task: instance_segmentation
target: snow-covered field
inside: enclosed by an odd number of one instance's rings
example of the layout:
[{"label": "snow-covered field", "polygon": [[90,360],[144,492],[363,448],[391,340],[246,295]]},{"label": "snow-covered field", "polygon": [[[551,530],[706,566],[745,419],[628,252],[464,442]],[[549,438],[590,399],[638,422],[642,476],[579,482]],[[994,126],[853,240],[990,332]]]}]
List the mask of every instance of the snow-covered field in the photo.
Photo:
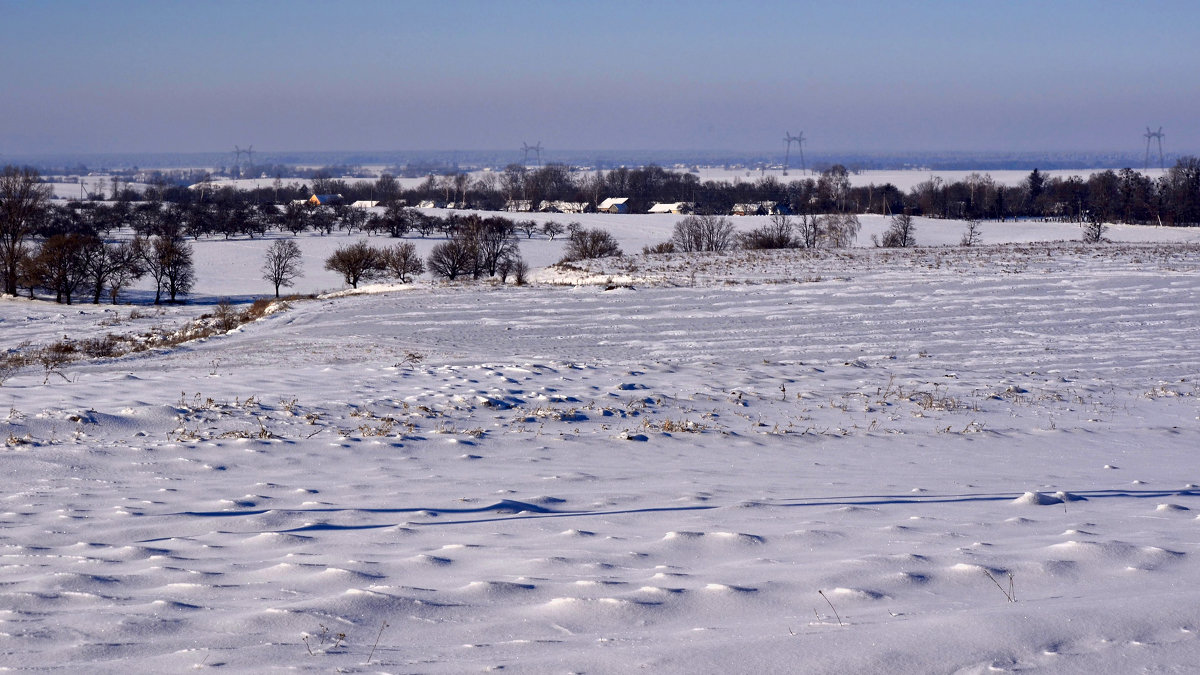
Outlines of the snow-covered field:
[{"label": "snow-covered field", "polygon": [[[1112,227],[1109,246],[1033,242],[1079,238],[1072,224],[986,223],[984,247],[630,257],[535,273],[540,282],[524,288],[430,284],[303,300],[223,335],[152,352],[11,373],[0,387],[0,468],[0,669],[45,672],[574,672],[1190,672],[1200,658],[1200,388],[1200,231]],[[269,290],[256,273],[266,241],[198,242],[195,304],[161,310],[0,300],[0,347],[176,327],[225,296],[245,301]],[[577,219],[612,229],[628,253],[669,237],[673,217],[588,215]],[[319,263],[345,236],[305,237],[304,293],[341,288]],[[922,244],[955,244],[963,224],[921,220],[916,235]],[[524,242],[525,258],[540,268],[560,256],[562,241]],[[886,223],[864,217],[863,242]]]}]

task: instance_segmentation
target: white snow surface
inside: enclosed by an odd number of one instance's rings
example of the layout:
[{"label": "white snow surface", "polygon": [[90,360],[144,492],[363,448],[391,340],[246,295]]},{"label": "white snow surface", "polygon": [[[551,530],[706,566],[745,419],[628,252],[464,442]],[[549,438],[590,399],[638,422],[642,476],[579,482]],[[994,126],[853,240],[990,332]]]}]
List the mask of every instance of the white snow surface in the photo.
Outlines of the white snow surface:
[{"label": "white snow surface", "polygon": [[[15,672],[631,672],[1188,672],[1200,659],[1200,397],[1200,256],[1195,231],[1112,227],[1105,246],[1037,240],[1079,238],[1073,225],[987,223],[984,247],[624,257],[538,271],[528,287],[418,283],[299,301],[223,335],[138,354],[7,373],[0,395],[0,670]],[[268,241],[197,242],[199,284],[193,304],[177,307],[63,305],[0,299],[0,348],[178,327],[226,295],[244,301],[268,290],[256,271]],[[674,218],[578,216],[613,229],[628,253],[668,237]],[[299,291],[339,290],[338,279],[316,271],[324,254],[352,237],[303,237],[308,272]],[[922,243],[953,244],[962,224],[921,220],[916,234]],[[561,243],[535,239],[522,247],[539,268],[561,255]],[[886,223],[864,218],[864,235]]]}]

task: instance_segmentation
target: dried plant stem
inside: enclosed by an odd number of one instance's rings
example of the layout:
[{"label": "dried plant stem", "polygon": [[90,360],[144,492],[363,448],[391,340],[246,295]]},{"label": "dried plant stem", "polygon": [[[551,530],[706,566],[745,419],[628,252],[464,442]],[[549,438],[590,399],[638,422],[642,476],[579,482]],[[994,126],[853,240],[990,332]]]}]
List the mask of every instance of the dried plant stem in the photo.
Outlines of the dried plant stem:
[{"label": "dried plant stem", "polygon": [[373,645],[365,665],[369,665],[373,657],[373,655],[377,647],[383,631],[389,625],[385,620],[381,625],[375,642]]},{"label": "dried plant stem", "polygon": [[827,603],[830,607],[834,614],[840,627],[844,625],[838,613],[829,599],[824,593],[823,590],[818,590],[818,592],[821,596]]}]

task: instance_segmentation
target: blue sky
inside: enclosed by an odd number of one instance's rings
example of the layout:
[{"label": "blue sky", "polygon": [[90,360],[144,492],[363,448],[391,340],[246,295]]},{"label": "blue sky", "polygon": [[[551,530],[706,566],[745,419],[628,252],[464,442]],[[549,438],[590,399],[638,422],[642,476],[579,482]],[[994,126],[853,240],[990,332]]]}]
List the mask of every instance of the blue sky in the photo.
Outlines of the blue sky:
[{"label": "blue sky", "polygon": [[171,1],[41,2],[0,0],[0,153],[220,151],[237,144],[263,150],[513,149],[525,141],[559,149],[690,149],[767,150],[781,148],[784,131],[804,131],[812,151],[1140,151],[1145,125],[1163,126],[1169,152],[1200,150],[1200,1],[986,2],[629,2]]}]

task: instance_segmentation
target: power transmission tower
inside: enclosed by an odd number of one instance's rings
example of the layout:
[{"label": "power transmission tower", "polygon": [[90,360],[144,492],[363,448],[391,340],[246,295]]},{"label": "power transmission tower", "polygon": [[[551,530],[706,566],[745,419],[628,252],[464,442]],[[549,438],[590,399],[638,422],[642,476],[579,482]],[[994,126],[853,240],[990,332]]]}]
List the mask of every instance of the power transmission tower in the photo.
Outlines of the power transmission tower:
[{"label": "power transmission tower", "polygon": [[521,158],[521,166],[529,166],[529,153],[533,153],[535,157],[538,157],[538,168],[541,168],[541,140],[535,145],[531,145],[527,143],[521,143],[521,150],[523,150],[524,154]]},{"label": "power transmission tower", "polygon": [[1147,125],[1144,136],[1146,139],[1146,151],[1144,163],[1144,170],[1148,170],[1148,164],[1150,155],[1151,143],[1152,139],[1157,139],[1158,145],[1158,151],[1160,159],[1160,169],[1165,170],[1165,165],[1162,142],[1164,135],[1161,125],[1156,132],[1152,132]]},{"label": "power transmission tower", "polygon": [[785,159],[783,171],[783,175],[788,175],[788,170],[790,167],[790,148],[793,142],[798,146],[802,165],[802,173],[806,173],[806,169],[803,152],[804,133],[802,132],[795,136],[791,135],[790,132],[785,132]]}]

